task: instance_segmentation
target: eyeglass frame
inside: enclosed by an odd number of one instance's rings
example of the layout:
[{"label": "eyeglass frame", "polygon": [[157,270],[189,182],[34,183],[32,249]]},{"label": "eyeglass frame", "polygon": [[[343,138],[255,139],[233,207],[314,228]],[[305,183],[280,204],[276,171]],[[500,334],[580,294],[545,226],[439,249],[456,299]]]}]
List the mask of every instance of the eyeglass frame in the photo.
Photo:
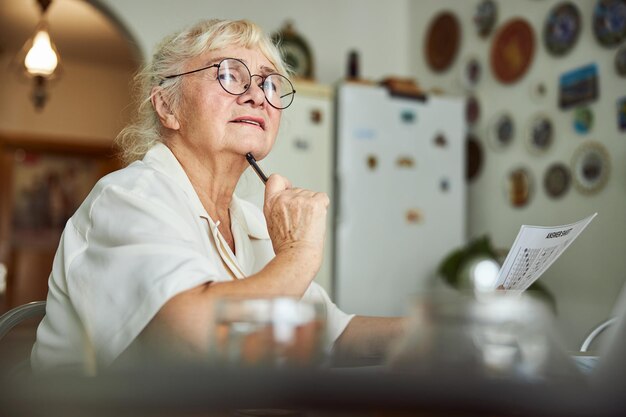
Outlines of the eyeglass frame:
[{"label": "eyeglass frame", "polygon": [[[232,95],[239,96],[243,95],[251,88],[253,77],[260,77],[263,84],[267,78],[273,75],[277,75],[283,77],[290,85],[293,91],[288,95],[292,95],[292,100],[286,107],[278,107],[274,105],[269,101],[264,89],[261,85],[260,87],[264,94],[265,100],[269,105],[278,110],[283,110],[289,107],[293,102],[296,91],[289,79],[281,74],[277,73],[271,73],[264,76],[259,74],[252,74],[247,65],[241,60],[237,58],[222,58],[219,62],[208,66],[178,74],[175,74],[163,77],[159,85],[162,85],[165,80],[191,74],[209,69],[215,67],[218,69],[218,75],[217,80],[223,90]],[[250,75],[250,82],[245,90],[239,94],[230,92],[223,86],[221,81],[219,78],[219,73],[220,65],[227,60],[234,60],[240,62]],[[288,94],[280,97],[281,99]]]}]

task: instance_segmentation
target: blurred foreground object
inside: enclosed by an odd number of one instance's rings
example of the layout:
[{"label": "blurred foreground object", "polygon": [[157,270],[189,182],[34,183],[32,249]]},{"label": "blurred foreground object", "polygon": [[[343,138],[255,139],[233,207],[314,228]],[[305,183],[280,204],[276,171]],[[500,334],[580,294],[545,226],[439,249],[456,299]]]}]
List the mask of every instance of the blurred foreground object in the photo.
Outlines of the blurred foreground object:
[{"label": "blurred foreground object", "polygon": [[390,357],[390,364],[393,369],[414,370],[420,372],[440,372],[444,374],[470,374],[491,377],[523,378],[528,380],[580,376],[573,363],[561,348],[559,340],[555,337],[550,310],[544,303],[533,297],[510,291],[478,294],[436,293],[421,295],[415,299],[410,313],[407,333],[404,340]]},{"label": "blurred foreground object", "polygon": [[313,302],[307,302],[293,298],[279,297],[281,298],[224,298],[216,301],[214,312],[214,322],[211,330],[210,359],[213,364],[232,366],[313,366],[320,363],[324,356],[326,322],[323,316],[323,305]]}]

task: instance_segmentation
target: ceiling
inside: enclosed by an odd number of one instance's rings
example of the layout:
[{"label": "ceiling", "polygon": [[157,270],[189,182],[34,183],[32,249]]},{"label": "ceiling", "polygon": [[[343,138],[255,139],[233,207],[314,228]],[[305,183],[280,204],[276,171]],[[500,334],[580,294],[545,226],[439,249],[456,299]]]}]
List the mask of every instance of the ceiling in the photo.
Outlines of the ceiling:
[{"label": "ceiling", "polygon": [[[139,54],[136,48],[113,22],[86,0],[53,0],[47,11],[50,35],[58,50],[62,60],[128,68],[137,68]],[[40,17],[40,8],[37,0],[0,0],[0,54],[16,54],[33,33]]]}]

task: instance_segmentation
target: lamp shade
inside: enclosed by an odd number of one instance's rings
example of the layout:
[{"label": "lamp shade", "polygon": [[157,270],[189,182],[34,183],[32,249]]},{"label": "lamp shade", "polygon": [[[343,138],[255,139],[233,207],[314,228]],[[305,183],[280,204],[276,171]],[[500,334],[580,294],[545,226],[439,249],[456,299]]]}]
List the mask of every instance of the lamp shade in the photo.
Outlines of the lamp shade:
[{"label": "lamp shade", "polygon": [[52,74],[58,65],[58,57],[51,45],[51,41],[47,31],[42,30],[37,32],[34,38],[33,45],[28,52],[25,58],[24,64],[27,72],[33,75],[37,75],[48,76]]},{"label": "lamp shade", "polygon": [[41,76],[45,78],[51,78],[55,73],[59,64],[60,58],[55,46],[50,37],[48,30],[48,26],[46,21],[42,20],[38,26],[34,34],[27,42],[24,47],[24,51],[27,51],[23,61],[23,67],[26,73],[30,76]]}]

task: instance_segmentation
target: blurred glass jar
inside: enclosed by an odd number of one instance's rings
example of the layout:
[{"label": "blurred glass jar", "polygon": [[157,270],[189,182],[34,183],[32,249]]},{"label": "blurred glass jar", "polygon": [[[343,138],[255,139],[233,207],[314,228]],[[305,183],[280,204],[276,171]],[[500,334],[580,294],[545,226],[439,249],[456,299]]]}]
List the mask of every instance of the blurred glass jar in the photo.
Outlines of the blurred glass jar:
[{"label": "blurred glass jar", "polygon": [[220,365],[251,366],[316,366],[324,360],[324,352],[326,332],[326,326],[323,305],[319,303],[299,300],[294,298],[222,298],[215,301],[209,353],[212,363]]},{"label": "blurred glass jar", "polygon": [[411,308],[406,335],[390,356],[390,365],[393,369],[456,374],[467,372],[474,374],[494,376],[521,376],[525,378],[544,377],[549,374],[550,356],[558,344],[554,338],[551,313],[545,304],[534,297],[512,292],[497,291],[476,296],[456,293],[422,295],[416,298]]}]

